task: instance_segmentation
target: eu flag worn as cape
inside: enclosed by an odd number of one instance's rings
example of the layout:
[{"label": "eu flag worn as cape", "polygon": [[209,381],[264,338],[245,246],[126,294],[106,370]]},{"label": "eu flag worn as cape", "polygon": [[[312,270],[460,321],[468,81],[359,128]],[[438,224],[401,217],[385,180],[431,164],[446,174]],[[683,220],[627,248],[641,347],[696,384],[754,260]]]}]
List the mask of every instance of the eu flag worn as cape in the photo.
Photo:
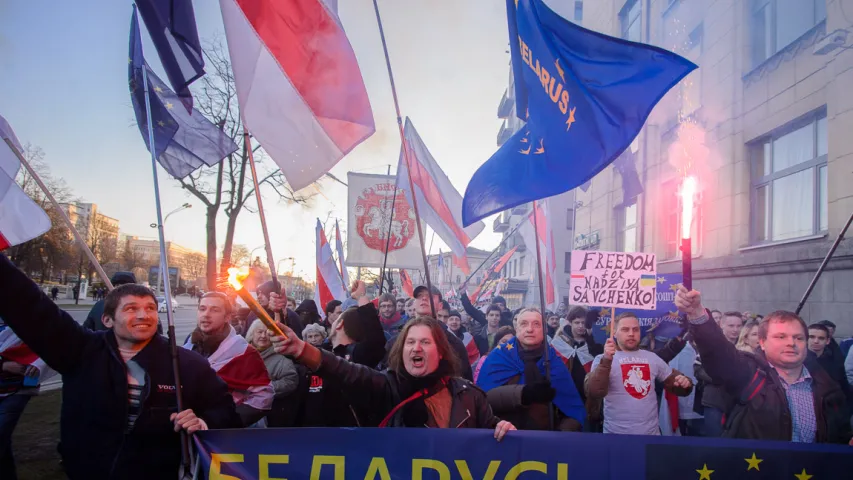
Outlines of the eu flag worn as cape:
[{"label": "eu flag worn as cape", "polygon": [[146,111],[142,69],[146,68],[151,114],[153,124],[155,157],[168,173],[176,178],[182,178],[204,165],[213,166],[238,148],[235,143],[200,112],[194,109],[191,114],[181,106],[181,99],[149,68],[144,59],[137,15],[134,7],[130,32],[128,73],[131,98],[138,126],[146,145],[151,152]]},{"label": "eu flag worn as cape", "polygon": [[[519,354],[520,347],[517,343],[517,338],[513,338],[505,344],[497,347],[489,353],[481,368],[477,381],[477,385],[486,391],[505,385],[513,377],[520,376],[518,384],[523,386],[526,381],[524,373],[524,363]],[[577,391],[573,380],[565,364],[560,361],[554,349],[548,344],[548,353],[550,360],[551,385],[557,391],[553,402],[563,414],[576,420],[583,425],[586,417],[585,407]],[[540,372],[545,378],[544,356],[537,363]]]},{"label": "eu flag worn as cape", "polygon": [[669,89],[696,68],[695,64],[671,52],[652,46],[610,37],[578,26],[564,19],[539,0],[506,0],[517,115],[528,122],[475,172],[466,189],[462,213],[465,226],[492,214],[530,201],[555,195],[582,185],[612,162],[635,138],[653,108]]}]

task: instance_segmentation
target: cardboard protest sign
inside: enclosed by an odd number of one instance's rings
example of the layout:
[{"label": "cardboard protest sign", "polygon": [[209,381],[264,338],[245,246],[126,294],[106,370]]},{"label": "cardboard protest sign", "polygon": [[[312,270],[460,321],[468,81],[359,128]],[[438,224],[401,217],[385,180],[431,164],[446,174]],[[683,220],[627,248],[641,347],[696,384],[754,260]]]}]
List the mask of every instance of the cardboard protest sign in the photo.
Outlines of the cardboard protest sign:
[{"label": "cardboard protest sign", "polygon": [[657,285],[656,266],[656,256],[652,253],[639,253],[588,251],[574,251],[571,257],[570,303],[574,305],[602,306],[640,310],[655,310]]},{"label": "cardboard protest sign", "polygon": [[[656,337],[671,338],[680,332],[679,313],[674,303],[675,293],[679,285],[683,283],[682,272],[665,274],[657,273],[656,310],[624,309],[616,313],[630,312],[635,314],[639,321],[641,330],[641,337],[645,337],[650,331],[654,331]],[[601,315],[594,325],[592,330],[593,336],[597,342],[603,343],[610,334],[610,323],[612,319],[612,309],[608,307],[600,308]]]}]

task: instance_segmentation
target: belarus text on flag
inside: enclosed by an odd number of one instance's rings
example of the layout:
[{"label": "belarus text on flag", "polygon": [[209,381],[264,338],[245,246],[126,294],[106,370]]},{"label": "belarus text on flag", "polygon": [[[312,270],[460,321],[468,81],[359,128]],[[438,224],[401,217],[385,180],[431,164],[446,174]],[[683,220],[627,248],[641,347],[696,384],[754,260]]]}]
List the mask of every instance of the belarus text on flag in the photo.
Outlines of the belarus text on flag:
[{"label": "belarus text on flag", "polygon": [[374,119],[367,94],[355,55],[333,7],[319,0],[219,0],[221,8],[242,117],[245,125],[279,167],[294,190],[298,190],[317,180],[350,151],[375,131]]},{"label": "belarus text on flag", "polygon": [[26,242],[45,233],[50,229],[51,223],[47,215],[17,184],[15,180],[21,165],[14,149],[19,153],[24,152],[10,125],[0,115],[0,250]]}]

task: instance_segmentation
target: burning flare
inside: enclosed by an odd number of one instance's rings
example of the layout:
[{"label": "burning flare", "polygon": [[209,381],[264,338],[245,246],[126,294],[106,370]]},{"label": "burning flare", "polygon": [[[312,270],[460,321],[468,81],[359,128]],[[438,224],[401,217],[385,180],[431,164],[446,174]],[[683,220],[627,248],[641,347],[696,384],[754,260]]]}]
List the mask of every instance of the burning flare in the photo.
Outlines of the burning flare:
[{"label": "burning flare", "polygon": [[237,291],[243,289],[242,283],[249,275],[249,271],[248,267],[244,267],[240,268],[232,267],[228,269],[228,283]]},{"label": "burning flare", "polygon": [[691,175],[684,178],[681,188],[680,194],[682,198],[682,239],[690,239],[693,215],[695,195],[697,190],[697,179]]}]

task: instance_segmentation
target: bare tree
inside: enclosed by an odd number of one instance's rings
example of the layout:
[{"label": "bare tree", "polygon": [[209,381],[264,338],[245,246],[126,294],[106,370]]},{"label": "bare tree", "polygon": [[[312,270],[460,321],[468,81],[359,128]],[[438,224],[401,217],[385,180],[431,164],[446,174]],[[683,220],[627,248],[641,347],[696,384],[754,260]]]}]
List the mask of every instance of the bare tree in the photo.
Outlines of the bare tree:
[{"label": "bare tree", "polygon": [[230,265],[235,266],[245,266],[249,265],[251,261],[251,257],[250,253],[248,249],[245,245],[241,244],[233,245],[231,252],[231,260]]},{"label": "bare tree", "polygon": [[184,273],[186,278],[196,280],[204,275],[205,271],[206,263],[205,255],[198,253],[190,253],[184,257]]},{"label": "bare tree", "polygon": [[[71,267],[75,256],[73,249],[70,232],[60,215],[26,169],[21,168],[16,181],[28,196],[46,212],[51,222],[51,228],[43,235],[10,249],[8,253],[11,260],[23,270],[31,274],[38,273],[42,282],[60,271]],[[44,153],[41,148],[27,143],[22,153],[56,199],[60,202],[67,202],[72,200],[72,192],[62,179],[57,179],[52,176],[49,168],[44,161]]]},{"label": "bare tree", "polygon": [[[216,258],[217,248],[216,219],[221,209],[227,218],[220,268],[222,275],[232,263],[233,240],[237,219],[255,193],[248,163],[249,155],[245,143],[235,84],[227,50],[220,37],[206,43],[205,50],[207,73],[194,93],[196,108],[217,125],[239,146],[238,150],[227,157],[215,167],[204,167],[179,181],[181,187],[201,201],[206,206],[206,246],[207,260],[206,273],[208,288],[220,284],[217,273]],[[271,188],[279,200],[289,203],[307,204],[313,196],[294,192],[289,186],[281,172],[256,144],[253,148],[254,158],[258,168],[259,184]]]}]

